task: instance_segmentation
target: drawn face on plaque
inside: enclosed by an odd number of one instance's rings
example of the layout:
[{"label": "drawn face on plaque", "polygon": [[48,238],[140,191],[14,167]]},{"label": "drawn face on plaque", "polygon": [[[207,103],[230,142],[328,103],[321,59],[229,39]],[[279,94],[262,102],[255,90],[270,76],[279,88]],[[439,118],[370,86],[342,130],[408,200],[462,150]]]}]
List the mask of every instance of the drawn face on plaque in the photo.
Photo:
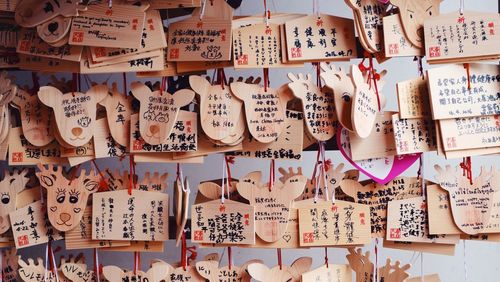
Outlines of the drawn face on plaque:
[{"label": "drawn face on plaque", "polygon": [[419,1],[405,0],[390,0],[391,4],[398,7],[404,32],[408,40],[414,45],[419,48],[423,48],[424,34],[423,27],[424,21],[430,17],[439,15],[439,7],[441,0],[423,0]]},{"label": "drawn face on plaque", "polygon": [[130,119],[132,112],[132,97],[128,95],[124,95],[119,92],[117,88],[117,84],[113,82],[111,91],[108,94],[99,104],[105,107],[110,131],[111,135],[115,141],[119,144],[123,146],[127,146],[129,141],[130,125]]},{"label": "drawn face on plaque", "polygon": [[45,86],[40,88],[38,95],[41,102],[47,106],[53,108],[56,123],[62,140],[68,144],[75,147],[82,146],[88,143],[93,136],[94,131],[93,127],[96,119],[96,105],[105,98],[108,92],[107,86],[103,85],[97,85],[92,87],[85,93],[75,92],[71,92],[64,94],[56,88],[51,86]]},{"label": "drawn face on plaque", "polygon": [[68,42],[68,38],[64,39],[69,33],[71,25],[71,17],[57,16],[44,23],[37,26],[37,32],[41,39],[48,43],[52,45],[56,44],[62,40],[64,40],[63,44],[59,45],[63,45]]},{"label": "drawn face on plaque", "polygon": [[27,168],[22,170],[10,172],[6,170],[4,172],[5,177],[0,183],[0,234],[4,233],[10,228],[10,224],[9,213],[16,210],[16,204],[17,196],[25,187],[29,179],[26,175],[28,172]]},{"label": "drawn face on plaque", "polygon": [[134,271],[123,271],[120,267],[114,266],[107,266],[103,267],[103,274],[106,279],[110,282],[134,281],[139,282],[159,282],[168,278],[168,276],[172,269],[170,265],[163,263],[154,263],[151,267],[147,272],[141,271],[137,271],[134,275]]},{"label": "drawn face on plaque", "polygon": [[175,124],[180,108],[189,104],[193,99],[195,94],[194,91],[187,89],[181,89],[172,94],[171,94],[166,91],[155,90],[157,91],[151,91],[149,87],[139,82],[133,82],[131,88],[132,93],[140,102],[139,127],[141,136],[145,142],[151,145],[157,145],[165,142],[168,137],[171,133]]},{"label": "drawn face on plaque", "polygon": [[37,0],[23,0],[18,3],[16,8],[15,15],[16,23],[23,27],[34,27],[42,24],[58,16],[70,17],[78,15],[78,11],[86,10],[86,6],[82,5],[80,0],[66,0],[62,1],[58,0],[45,0],[41,1]]},{"label": "drawn face on plaque", "polygon": [[244,198],[248,200],[251,205],[255,207],[255,215],[256,234],[263,240],[267,242],[274,242],[280,239],[286,229],[288,223],[292,201],[301,195],[307,181],[307,177],[300,175],[294,175],[288,178],[284,182],[276,181],[271,188],[268,183],[260,183],[262,174],[258,171],[250,173],[241,179],[237,186],[238,193]]},{"label": "drawn face on plaque", "polygon": [[41,171],[36,173],[42,186],[47,190],[47,204],[49,221],[55,229],[63,232],[71,230],[80,222],[87,204],[88,196],[98,190],[100,177],[95,174],[93,170],[87,175],[85,170],[82,170],[79,177],[76,177],[71,181],[64,177],[62,167],[49,165],[47,169],[41,164],[37,166]]}]

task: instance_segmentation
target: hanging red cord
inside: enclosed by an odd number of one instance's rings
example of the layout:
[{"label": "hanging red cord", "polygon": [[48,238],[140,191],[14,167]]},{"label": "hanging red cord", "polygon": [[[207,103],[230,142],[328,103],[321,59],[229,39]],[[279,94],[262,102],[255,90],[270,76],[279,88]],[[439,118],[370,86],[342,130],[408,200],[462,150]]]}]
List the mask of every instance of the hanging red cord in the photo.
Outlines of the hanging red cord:
[{"label": "hanging red cord", "polygon": [[132,195],[132,191],[135,187],[134,179],[135,175],[135,168],[134,155],[132,154],[130,154],[129,159],[129,168],[130,172],[129,179],[129,184],[128,191],[129,195]]},{"label": "hanging red cord", "polygon": [[269,69],[267,68],[263,68],[264,84],[264,92],[267,92],[267,88],[269,87]]},{"label": "hanging red cord", "polygon": [[184,231],[182,231],[181,244],[181,266],[182,266],[184,271],[186,271],[187,263],[186,259],[187,261],[186,255],[187,257],[186,248],[186,232]]},{"label": "hanging red cord", "polygon": [[136,275],[139,270],[140,272],[141,262],[141,256],[140,252],[136,251],[134,253],[134,275]]},{"label": "hanging red cord", "polygon": [[102,172],[97,165],[97,164],[94,158],[92,161],[92,163],[96,169],[101,178],[99,184],[99,191],[107,191],[108,185],[106,180]]},{"label": "hanging red cord", "polygon": [[418,74],[422,79],[426,78],[424,76],[423,70],[423,66],[422,61],[423,56],[415,56],[413,60],[417,62]]},{"label": "hanging red cord", "polygon": [[31,72],[32,80],[33,85],[31,91],[31,95],[36,95],[40,87],[39,78],[36,72]]},{"label": "hanging red cord", "polygon": [[316,79],[317,81],[316,80],[317,87],[322,88],[321,83],[321,79],[320,75],[321,73],[320,62],[319,62],[312,63],[315,65],[316,69]]},{"label": "hanging red cord", "polygon": [[[365,50],[363,59],[361,62],[358,66],[361,72],[368,72],[367,81],[371,90],[372,82],[375,90],[375,93],[377,98],[378,108],[379,112],[381,109],[381,104],[378,89],[377,82],[380,78],[380,75],[376,73],[376,72],[373,66],[373,55]],[[363,64],[366,58],[368,58],[369,66],[367,67]]]},{"label": "hanging red cord", "polygon": [[234,157],[232,156],[225,156],[225,160],[227,169],[227,177],[228,181],[227,182],[229,187],[231,188],[231,181],[232,177],[231,174],[231,170],[229,164],[234,164],[235,162]]},{"label": "hanging red cord", "polygon": [[82,89],[81,80],[81,73],[78,73],[77,78],[78,88],[78,92],[82,92],[81,87]]},{"label": "hanging red cord", "polygon": [[282,257],[281,248],[277,248],[276,251],[277,249],[277,254],[278,264],[281,271],[282,269]]},{"label": "hanging red cord", "polygon": [[227,248],[228,248],[228,267],[230,271],[232,267],[232,249],[229,245]]},{"label": "hanging red cord", "polygon": [[463,176],[467,176],[466,177],[469,181],[471,185],[473,184],[472,175],[471,157],[464,157],[462,163],[460,163],[460,166],[463,170]]},{"label": "hanging red cord", "polygon": [[468,63],[464,63],[463,65],[466,70],[467,78],[467,88],[470,92],[471,89],[470,74],[470,64]]},{"label": "hanging red cord", "polygon": [[163,78],[162,76],[162,79],[160,89],[160,95],[163,95],[163,93],[166,89],[167,79],[168,78],[164,76]]},{"label": "hanging red cord", "polygon": [[220,85],[223,90],[225,89],[226,78],[225,75],[224,68],[218,68],[217,70],[217,74]]},{"label": "hanging red cord", "polygon": [[271,191],[275,181],[275,161],[276,160],[272,159],[270,165],[270,169],[269,182],[268,186],[270,192]]}]

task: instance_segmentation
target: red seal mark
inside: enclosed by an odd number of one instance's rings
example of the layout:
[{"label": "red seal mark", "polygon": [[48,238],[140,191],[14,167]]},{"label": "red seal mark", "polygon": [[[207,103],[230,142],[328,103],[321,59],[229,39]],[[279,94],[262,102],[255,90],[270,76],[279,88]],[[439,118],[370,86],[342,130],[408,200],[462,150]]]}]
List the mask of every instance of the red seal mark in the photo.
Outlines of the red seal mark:
[{"label": "red seal mark", "polygon": [[12,162],[23,162],[23,160],[24,154],[21,152],[14,152],[12,155]]},{"label": "red seal mark", "polygon": [[22,235],[24,236],[19,236],[17,239],[19,247],[20,246],[24,246],[29,244],[29,239],[28,235]]},{"label": "red seal mark", "polygon": [[447,147],[450,148],[455,148],[457,147],[456,142],[456,138],[454,137],[449,137],[446,139],[447,145]]},{"label": "red seal mark", "polygon": [[143,146],[145,142],[142,140],[135,140],[133,143],[133,147],[134,151],[142,150]]},{"label": "red seal mark", "polygon": [[314,236],[312,232],[308,232],[310,233],[303,233],[303,243],[313,243],[314,241]]},{"label": "red seal mark", "polygon": [[25,52],[29,51],[29,50],[31,46],[31,42],[28,40],[21,40],[20,45],[19,47],[20,51],[25,51]]},{"label": "red seal mark", "polygon": [[240,56],[239,56],[237,61],[238,65],[248,65],[248,55],[244,54]]},{"label": "red seal mark", "polygon": [[74,32],[72,38],[72,42],[80,43],[83,42],[84,36],[84,32],[82,31],[76,31],[78,32]]},{"label": "red seal mark", "polygon": [[438,57],[442,56],[440,54],[440,47],[438,46],[434,46],[436,47],[429,47],[429,57],[434,58],[434,57]]},{"label": "red seal mark", "polygon": [[194,240],[197,241],[203,241],[203,231],[201,230],[196,230],[198,231],[194,231]]},{"label": "red seal mark", "polygon": [[179,49],[177,48],[172,48],[171,50],[170,48],[169,55],[170,59],[178,59],[179,57]]},{"label": "red seal mark", "polygon": [[300,58],[302,57],[301,48],[291,48],[291,54],[292,58]]},{"label": "red seal mark", "polygon": [[401,232],[399,228],[391,228],[390,231],[390,238],[393,239],[399,239],[401,236]]},{"label": "red seal mark", "polygon": [[396,43],[392,43],[394,44],[389,44],[389,54],[394,55],[399,54],[399,45]]}]

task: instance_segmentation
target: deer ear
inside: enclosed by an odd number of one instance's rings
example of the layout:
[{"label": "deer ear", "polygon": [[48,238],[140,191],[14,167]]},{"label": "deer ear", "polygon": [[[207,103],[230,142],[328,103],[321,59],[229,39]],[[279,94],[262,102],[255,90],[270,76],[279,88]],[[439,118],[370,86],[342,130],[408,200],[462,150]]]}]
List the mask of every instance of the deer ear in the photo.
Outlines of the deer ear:
[{"label": "deer ear", "polygon": [[131,85],[131,89],[132,95],[140,101],[142,101],[151,95],[152,92],[149,87],[148,87],[144,84],[140,82],[133,82]]},{"label": "deer ear", "polygon": [[207,94],[210,86],[210,84],[204,77],[196,75],[192,75],[189,77],[189,81],[191,88],[192,89],[201,96]]},{"label": "deer ear", "polygon": [[365,82],[362,74],[357,65],[352,65],[351,68],[351,74],[352,80],[355,86],[360,87],[358,86]]},{"label": "deer ear", "polygon": [[221,186],[215,183],[211,182],[203,182],[205,183],[201,183],[198,187],[198,191],[205,197],[213,200],[219,198],[221,194],[222,190]]},{"label": "deer ear", "polygon": [[210,261],[200,261],[196,263],[196,269],[199,275],[209,280],[211,279],[213,274],[212,273],[216,272],[218,268],[218,261],[214,260]]},{"label": "deer ear", "polygon": [[391,0],[390,3],[395,6],[396,6],[401,9],[403,9],[406,4],[407,0]]},{"label": "deer ear", "polygon": [[54,87],[50,86],[44,86],[40,88],[38,92],[38,97],[41,102],[47,106],[53,108],[58,105],[59,100],[62,98],[63,94],[60,90]]},{"label": "deer ear", "polygon": [[108,95],[109,90],[107,86],[102,84],[100,85],[96,85],[92,87],[88,90],[86,94],[91,96],[94,101],[96,104],[104,100]]},{"label": "deer ear", "polygon": [[258,188],[255,186],[258,186],[261,178],[262,173],[260,171],[256,171],[248,174],[242,179],[238,183],[236,187],[239,194],[244,198],[248,200],[250,200],[252,194],[252,190]]},{"label": "deer ear", "polygon": [[104,277],[110,282],[120,282],[122,281],[122,277],[124,273],[124,271],[120,268],[116,266],[104,266],[102,270]]},{"label": "deer ear", "polygon": [[177,107],[182,107],[191,103],[194,98],[195,94],[195,92],[189,89],[183,89],[176,91],[174,94],[175,99],[173,100],[176,102],[174,102]]},{"label": "deer ear", "polygon": [[231,91],[235,97],[236,96],[239,99],[243,101],[244,101],[247,95],[245,95],[246,93],[245,89],[250,87],[250,85],[243,82],[234,82],[230,84],[230,87]]},{"label": "deer ear", "polygon": [[270,270],[267,266],[262,263],[252,263],[248,265],[248,272],[252,278],[253,278],[259,281],[263,281],[268,280],[273,278],[268,276],[270,271]]},{"label": "deer ear", "polygon": [[168,275],[171,271],[171,266],[165,263],[157,262],[159,263],[154,263],[151,268],[147,271],[147,274],[151,280],[151,282],[158,282],[164,280]]}]

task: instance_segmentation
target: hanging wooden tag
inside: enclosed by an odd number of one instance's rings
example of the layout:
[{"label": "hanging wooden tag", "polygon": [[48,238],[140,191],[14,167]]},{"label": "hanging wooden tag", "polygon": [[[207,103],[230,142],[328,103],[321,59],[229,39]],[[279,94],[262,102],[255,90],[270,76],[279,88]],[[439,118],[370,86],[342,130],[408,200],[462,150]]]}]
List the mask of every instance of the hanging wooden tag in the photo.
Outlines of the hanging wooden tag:
[{"label": "hanging wooden tag", "polygon": [[288,72],[288,78],[292,81],[287,85],[292,91],[293,95],[302,101],[302,106],[305,118],[305,124],[310,134],[318,141],[326,141],[332,138],[335,133],[334,123],[336,119],[333,95],[332,91],[327,91],[326,88],[321,89],[312,82],[312,78],[308,73],[306,77],[299,73],[297,77],[293,74]]},{"label": "hanging wooden tag", "polygon": [[106,108],[107,120],[109,124],[109,128],[114,140],[119,144],[126,147],[129,142],[130,124],[130,117],[132,114],[132,97],[128,95],[125,95],[119,92],[117,88],[117,84],[113,82],[112,88],[108,95],[103,100],[98,103]]},{"label": "hanging wooden tag", "polygon": [[390,249],[403,250],[413,252],[419,252],[435,254],[451,256],[455,256],[455,251],[456,245],[452,244],[423,243],[419,242],[406,242],[383,240],[383,247]]},{"label": "hanging wooden tag", "polygon": [[[197,115],[195,112],[191,112],[180,110],[172,131],[165,142],[157,145],[151,145],[146,143],[142,137],[139,130],[140,124],[138,120],[139,116],[135,114],[131,116],[131,124],[130,151],[134,153],[149,153],[182,152],[186,152],[197,151],[197,141],[198,137],[197,130]],[[155,157],[152,154],[151,157]]]},{"label": "hanging wooden tag", "polygon": [[[94,134],[93,138],[94,142],[94,153],[96,159],[101,158],[116,157],[120,157],[125,155],[127,151],[127,147],[118,144],[112,136],[110,131],[109,124],[106,118],[102,118],[97,120],[94,125]],[[127,131],[130,132],[130,129]]]},{"label": "hanging wooden tag", "polygon": [[423,197],[416,197],[400,200],[395,200],[388,202],[387,209],[387,240],[395,241],[416,242],[421,242],[447,244],[457,244],[460,239],[458,235],[430,235],[428,232],[427,207]]},{"label": "hanging wooden tag", "polygon": [[330,282],[336,281],[337,282],[352,282],[352,270],[349,265],[327,264],[329,265],[323,265],[313,270],[306,272],[302,274],[302,281]]},{"label": "hanging wooden tag", "polygon": [[191,241],[197,243],[232,244],[255,244],[255,224],[254,217],[255,209],[253,206],[229,200],[225,200],[223,205],[219,199],[208,202],[194,205],[191,206],[191,228],[192,236]]},{"label": "hanging wooden tag", "polygon": [[421,186],[420,179],[413,177],[398,177],[384,185],[372,182],[364,186],[360,183],[354,180],[342,180],[340,183],[341,190],[349,196],[353,198],[356,203],[368,205],[370,207],[371,229],[372,237],[378,238],[385,237],[386,233],[387,217],[387,203],[394,200],[401,200],[420,196]]},{"label": "hanging wooden tag", "polygon": [[291,266],[282,265],[281,267],[278,265],[272,268],[268,268],[265,264],[261,263],[252,263],[248,265],[248,272],[255,280],[263,282],[297,282],[302,281],[302,274],[310,270],[312,263],[312,258],[308,257],[301,257],[294,261]]},{"label": "hanging wooden tag", "polygon": [[189,204],[190,192],[191,192],[189,184],[187,177],[185,177],[183,182],[184,190],[179,181],[174,182],[174,215],[176,218],[176,246],[178,246],[181,241],[183,233],[187,223],[189,210]]},{"label": "hanging wooden tag", "polygon": [[[407,38],[409,42],[419,48],[423,48],[424,44],[424,22],[431,21],[439,15],[439,7],[441,0],[410,1],[408,0],[396,0],[391,2],[391,4],[399,8],[399,17],[405,37]],[[426,45],[428,45],[427,40],[426,41]]]},{"label": "hanging wooden tag", "polygon": [[[498,103],[500,99],[496,94],[500,85],[500,80],[494,79],[500,75],[500,69],[497,65],[481,64],[469,64],[469,74],[463,65],[455,64],[457,65],[448,65],[441,67],[428,70],[428,81],[433,119],[444,119],[490,115],[496,115],[500,114],[500,109]],[[467,90],[469,81],[471,89]]]},{"label": "hanging wooden tag", "polygon": [[388,57],[400,57],[423,56],[424,54],[423,48],[413,45],[407,38],[404,32],[400,17],[397,13],[393,15],[388,15],[383,18],[383,23],[384,45],[385,55]]},{"label": "hanging wooden tag", "polygon": [[492,202],[500,187],[500,181],[499,172],[496,168],[492,168],[489,172],[485,167],[481,167],[481,173],[471,182],[467,177],[450,166],[443,168],[438,165],[434,165],[437,172],[436,179],[439,185],[444,189],[448,191],[450,200],[450,204],[454,220],[460,230],[467,234],[475,235],[484,231],[490,220],[490,215],[493,208]]},{"label": "hanging wooden tag", "polygon": [[36,173],[42,187],[47,190],[47,203],[49,220],[53,227],[60,231],[67,231],[76,227],[81,220],[86,207],[89,195],[97,191],[99,186],[100,176],[96,175],[92,169],[87,176],[86,170],[82,170],[79,176],[69,180],[63,175],[63,167],[53,166],[49,165],[47,170],[44,165],[39,164],[38,167],[41,171]]},{"label": "hanging wooden tag", "polygon": [[247,158],[272,159],[301,160],[302,156],[302,152],[304,145],[304,122],[302,113],[293,111],[286,110],[286,127],[282,134],[271,143],[261,143],[259,142],[247,133],[242,143],[243,149],[232,153],[235,156]]},{"label": "hanging wooden tag", "polygon": [[145,19],[145,11],[150,5],[139,5],[141,6],[116,4],[110,8],[108,3],[93,5],[89,5],[86,11],[73,18],[71,28],[69,40],[69,44],[76,45],[122,48],[138,48],[141,43],[141,35],[143,30]]},{"label": "hanging wooden tag", "polygon": [[19,88],[12,102],[19,110],[21,117],[21,122],[24,138],[33,145],[40,147],[45,146],[54,140],[53,129],[53,118],[49,110],[49,108],[42,104],[36,95],[31,95],[26,91]]},{"label": "hanging wooden tag", "polygon": [[[461,16],[459,11],[430,18],[424,21],[424,27],[426,55],[428,63],[464,62],[484,60],[496,60],[500,58],[500,32],[499,28],[500,24],[500,16],[496,13],[487,13],[481,12],[465,11]],[[406,2],[411,3],[411,1]]]},{"label": "hanging wooden tag", "polygon": [[346,4],[352,8],[356,19],[358,22],[358,34],[363,37],[366,44],[369,49],[368,52],[375,53],[382,50],[383,46],[383,32],[382,34],[383,24],[382,20],[386,13],[386,6],[377,0],[362,0],[358,1],[352,0],[345,0]]},{"label": "hanging wooden tag", "polygon": [[408,278],[410,275],[407,270],[411,268],[411,264],[406,264],[402,267],[400,261],[396,261],[393,265],[390,258],[387,258],[385,265],[382,267],[378,268],[378,276],[380,280],[380,281],[395,282],[402,282],[407,281],[406,278]]},{"label": "hanging wooden tag", "polygon": [[79,282],[96,281],[96,279],[95,274],[93,270],[87,270],[87,265],[84,263],[64,262],[66,263],[61,263],[60,270],[64,276],[64,277],[73,282]]},{"label": "hanging wooden tag", "polygon": [[447,191],[443,189],[438,185],[427,185],[426,189],[427,193],[428,224],[429,230],[429,234],[462,234],[462,233],[453,220],[453,216],[451,211],[449,195]]},{"label": "hanging wooden tag", "polygon": [[65,232],[65,247],[67,250],[80,249],[103,248],[106,247],[112,247],[129,246],[131,241],[92,240],[91,236],[92,230],[92,207],[87,207],[83,213],[82,218],[77,226],[73,229]]},{"label": "hanging wooden tag", "polygon": [[14,211],[9,214],[16,249],[19,249],[47,243],[48,241],[63,240],[63,233],[54,229],[48,220],[46,206],[41,201],[37,201],[15,211]]},{"label": "hanging wooden tag", "polygon": [[103,274],[107,281],[112,282],[130,281],[145,282],[156,282],[165,281],[168,277],[172,267],[166,264],[158,263],[154,263],[151,267],[147,272],[141,271],[123,271],[120,267],[116,266],[104,266],[102,269]]},{"label": "hanging wooden tag", "polygon": [[20,192],[25,189],[26,185],[28,182],[29,178],[27,177],[28,169],[24,169],[20,170],[15,170],[11,172],[4,170],[4,177],[0,183],[0,198],[1,202],[0,209],[0,234],[4,234],[6,232],[11,228],[11,224],[9,218],[9,213],[15,211],[16,207],[17,197]]},{"label": "hanging wooden tag", "polygon": [[374,281],[373,277],[374,273],[374,264],[370,260],[369,255],[370,257],[370,251],[368,251],[363,255],[361,247],[356,250],[353,248],[348,248],[349,253],[346,257],[349,263],[350,268],[355,272],[356,282],[370,281]]},{"label": "hanging wooden tag", "polygon": [[364,205],[337,200],[334,205],[331,201],[319,200],[315,203],[313,199],[304,201],[309,201],[310,205],[299,208],[299,235],[300,245],[309,247],[314,246],[354,245],[369,243],[371,241],[370,220],[370,210],[368,205]]},{"label": "hanging wooden tag", "polygon": [[44,2],[29,0],[22,1],[16,1],[17,3],[15,11],[15,19],[18,24],[23,27],[34,27],[50,20],[58,16],[70,17],[77,16],[80,11],[85,11],[87,6],[81,5],[80,1],[74,0],[65,1],[61,3],[57,1],[52,1]]},{"label": "hanging wooden tag", "polygon": [[265,89],[258,85],[241,82],[233,82],[230,86],[232,92],[236,97],[244,102],[247,124],[249,131],[256,140],[262,143],[270,143],[280,136],[286,126],[285,118],[287,102],[293,98],[291,91],[287,85],[283,85],[278,89],[269,88]]},{"label": "hanging wooden tag", "polygon": [[378,111],[378,98],[374,90],[374,87],[370,87],[368,83],[367,83],[357,65],[351,65],[351,75],[355,90],[353,97],[351,116],[352,125],[357,135],[361,138],[365,138],[369,136],[373,129]]},{"label": "hanging wooden tag", "polygon": [[395,113],[386,111],[382,113],[376,113],[375,121],[371,132],[367,137],[363,138],[359,137],[357,133],[349,132],[350,145],[351,149],[351,157],[354,161],[391,156],[396,155],[397,154],[393,130],[392,115]]},{"label": "hanging wooden tag", "polygon": [[55,282],[58,280],[54,272],[48,270],[44,265],[44,260],[38,256],[36,264],[32,258],[28,258],[27,263],[19,256],[18,263],[20,267],[18,271],[21,280],[25,282],[36,282],[40,281]]},{"label": "hanging wooden tag", "polygon": [[284,249],[296,249],[300,248],[299,239],[299,230],[298,211],[297,207],[296,202],[292,202],[292,207],[290,208],[288,222],[286,228],[283,232],[281,237],[275,242],[267,242],[257,237],[254,245],[250,245],[244,246],[248,248],[273,249],[279,248]]},{"label": "hanging wooden tag", "polygon": [[72,146],[81,146],[89,142],[93,135],[93,129],[96,116],[96,110],[97,104],[106,97],[108,90],[107,86],[103,85],[96,85],[89,89],[86,93],[72,92],[64,94],[56,88],[51,86],[42,86],[38,92],[38,97],[43,104],[53,109],[57,126],[63,140]]},{"label": "hanging wooden tag", "polygon": [[275,182],[271,187],[269,183],[260,183],[262,175],[261,172],[256,171],[249,174],[242,178],[237,185],[238,192],[241,196],[249,201],[251,205],[255,207],[256,214],[255,219],[256,233],[261,239],[267,242],[274,242],[280,239],[286,229],[288,223],[289,213],[293,200],[299,197],[303,192],[307,179],[304,175],[294,175],[288,178],[283,182],[279,181]]},{"label": "hanging wooden tag", "polygon": [[57,16],[41,24],[36,26],[37,33],[41,39],[48,43],[52,46],[58,47],[64,45],[68,43],[69,30],[72,22],[72,17]]},{"label": "hanging wooden tag", "polygon": [[90,47],[91,60],[98,62],[117,59],[119,58],[128,57],[133,54],[142,53],[167,47],[166,38],[163,28],[163,25],[159,11],[151,9],[148,9],[145,13],[145,21],[140,40],[140,45],[135,48],[124,48],[121,46],[117,48],[95,47]]},{"label": "hanging wooden tag", "polygon": [[423,78],[419,77],[414,79],[403,81],[396,83],[399,112],[400,118],[405,119],[412,118],[416,118],[429,117],[431,114],[429,99],[429,95],[427,85],[428,80],[427,77]]},{"label": "hanging wooden tag", "polygon": [[10,165],[35,165],[39,163],[50,164],[63,164],[67,162],[66,158],[61,157],[61,146],[56,142],[52,142],[46,146],[42,147],[36,147],[30,144],[23,136],[21,127],[10,128],[9,138],[8,136],[9,153],[8,160]]},{"label": "hanging wooden tag", "polygon": [[399,114],[394,114],[392,117],[393,131],[396,150],[398,155],[435,151],[437,147],[436,140],[436,133],[434,123],[429,117],[425,118],[401,119],[399,118]]},{"label": "hanging wooden tag", "polygon": [[262,260],[252,260],[246,263],[242,267],[233,265],[221,267],[219,268],[219,260],[212,260],[210,261],[200,261],[196,263],[196,269],[199,275],[203,277],[209,281],[233,281],[250,282],[251,278],[247,271],[247,266],[251,263],[262,263]]},{"label": "hanging wooden tag", "polygon": [[141,136],[145,142],[151,145],[158,145],[167,140],[172,132],[177,120],[177,116],[181,107],[188,105],[193,99],[195,94],[194,91],[186,89],[179,90],[172,94],[171,94],[166,91],[161,91],[157,90],[153,92],[145,85],[138,82],[133,82],[131,89],[132,93],[140,102],[139,125]]},{"label": "hanging wooden tag", "polygon": [[168,240],[168,229],[169,199],[168,194],[163,193],[143,191],[132,189],[132,195],[129,195],[127,190],[122,190],[97,193],[93,196],[92,219],[92,239],[97,240],[122,240],[163,241]]},{"label": "hanging wooden tag", "polygon": [[76,62],[80,61],[82,57],[83,46],[73,46],[68,44],[58,47],[54,47],[42,40],[34,29],[21,29],[20,31],[18,44],[16,50],[17,53],[29,55],[59,59]]},{"label": "hanging wooden tag", "polygon": [[154,261],[161,264],[168,265],[170,268],[170,273],[167,278],[168,281],[173,281],[196,282],[206,282],[206,279],[200,275],[196,269],[196,267],[192,265],[186,265],[185,267],[181,266],[177,267],[176,268],[159,259],[155,259]]},{"label": "hanging wooden tag", "polygon": [[132,58],[123,62],[118,62],[116,63],[109,61],[99,64],[101,66],[97,66],[91,62],[90,55],[84,54],[82,55],[82,59],[80,62],[80,73],[85,74],[113,73],[122,72],[136,72],[159,71],[163,70],[164,66],[164,52],[160,49],[151,51],[128,57]]},{"label": "hanging wooden tag", "polygon": [[245,130],[236,128],[236,127],[241,125],[237,122],[242,114],[242,101],[233,96],[230,90],[230,87],[226,85],[222,86],[220,84],[212,85],[202,76],[193,76],[195,75],[189,77],[190,86],[200,97],[200,113],[201,125],[205,134],[211,139],[216,140],[222,140],[226,138],[231,134],[236,134],[241,135],[232,138],[239,139]]},{"label": "hanging wooden tag", "polygon": [[357,57],[357,52],[353,20],[329,15],[322,14],[320,15],[312,15],[291,20],[285,22],[287,56],[289,61],[347,60]]},{"label": "hanging wooden tag", "polygon": [[20,277],[18,272],[19,266],[18,262],[19,258],[17,254],[17,250],[15,248],[12,248],[8,249],[4,249],[2,252],[1,257],[2,263],[2,267],[1,269],[3,278],[2,281],[9,282],[16,282],[20,280]]},{"label": "hanging wooden tag", "polygon": [[448,119],[439,121],[440,126],[441,140],[444,150],[449,151],[481,148],[496,147],[500,147],[500,139],[499,135],[500,129],[500,115],[494,115],[484,116],[462,118]]}]

